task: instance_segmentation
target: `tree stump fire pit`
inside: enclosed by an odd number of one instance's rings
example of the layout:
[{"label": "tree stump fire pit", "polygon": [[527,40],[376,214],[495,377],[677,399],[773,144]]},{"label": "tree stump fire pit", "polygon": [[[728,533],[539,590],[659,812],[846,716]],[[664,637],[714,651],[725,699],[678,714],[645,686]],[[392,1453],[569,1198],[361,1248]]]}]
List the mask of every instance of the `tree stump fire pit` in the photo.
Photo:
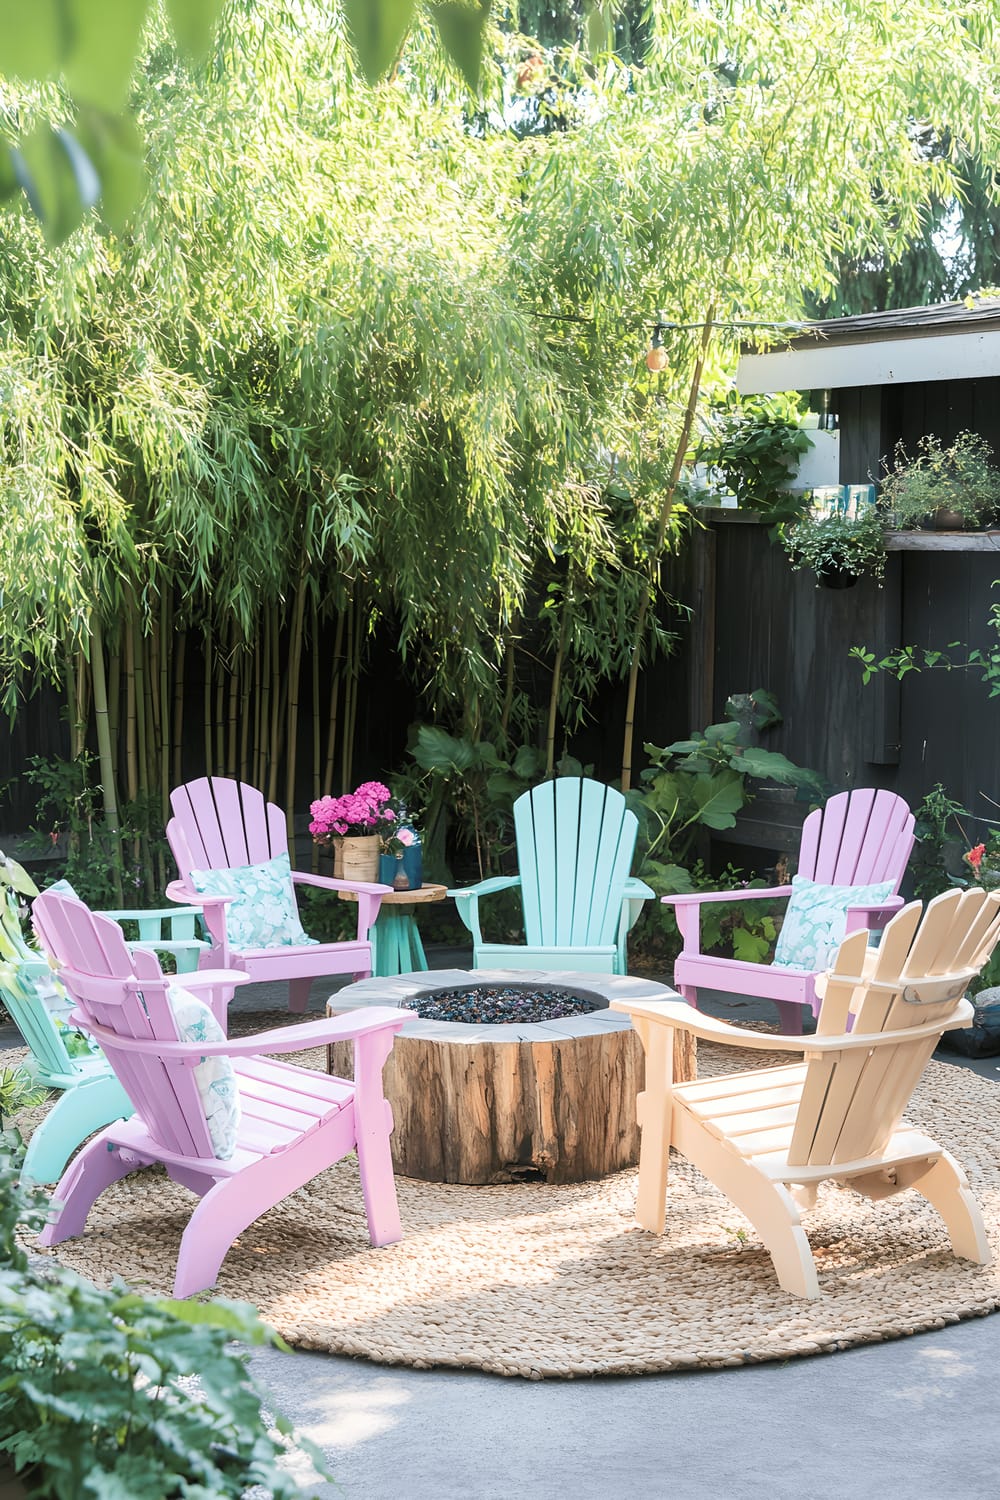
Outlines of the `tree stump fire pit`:
[{"label": "tree stump fire pit", "polygon": [[[641,1045],[626,1016],[608,1010],[611,998],[677,998],[667,986],[629,976],[533,971],[453,971],[409,973],[394,979],[371,978],[345,987],[327,1002],[331,1015],[367,1004],[398,1004],[417,1013],[398,1035],[384,1070],[385,1093],[393,1108],[392,1155],[397,1173],[425,1180],[479,1185],[523,1180],[561,1183],[600,1178],[637,1162],[639,1145],[635,1098],[643,1086],[644,1059]],[[677,1032],[674,1061],[675,1079],[695,1077],[695,1044],[692,1036]],[[354,1044],[347,1042],[328,1048],[329,1071],[351,1077]]]}]

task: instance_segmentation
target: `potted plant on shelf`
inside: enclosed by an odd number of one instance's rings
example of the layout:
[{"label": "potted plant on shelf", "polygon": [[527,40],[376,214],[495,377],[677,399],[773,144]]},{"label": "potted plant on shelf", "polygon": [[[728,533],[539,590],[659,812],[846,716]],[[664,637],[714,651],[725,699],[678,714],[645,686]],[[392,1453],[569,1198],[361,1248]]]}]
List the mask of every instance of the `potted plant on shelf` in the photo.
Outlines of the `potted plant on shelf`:
[{"label": "potted plant on shelf", "polygon": [[961,431],[947,448],[934,434],[919,439],[916,457],[909,456],[902,442],[896,444],[891,467],[885,460],[881,489],[881,505],[898,529],[907,529],[924,526],[947,530],[975,529],[990,523],[1000,509],[1000,472],[991,462],[993,448],[984,438],[969,431]]},{"label": "potted plant on shelf", "polygon": [[780,538],[794,570],[809,568],[815,573],[818,586],[841,589],[853,586],[862,575],[870,574],[880,583],[884,575],[886,555],[881,514],[873,504],[864,506],[857,516],[836,512],[818,517],[807,516],[794,524],[781,527]]}]

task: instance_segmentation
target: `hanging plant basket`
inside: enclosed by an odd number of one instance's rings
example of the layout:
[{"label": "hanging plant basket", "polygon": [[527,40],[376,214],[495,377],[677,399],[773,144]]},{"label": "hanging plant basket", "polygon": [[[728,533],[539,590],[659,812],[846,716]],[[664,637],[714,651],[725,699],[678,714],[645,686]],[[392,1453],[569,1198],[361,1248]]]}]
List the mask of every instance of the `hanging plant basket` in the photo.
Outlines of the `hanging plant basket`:
[{"label": "hanging plant basket", "polygon": [[843,568],[831,564],[816,570],[817,580],[821,587],[834,590],[841,590],[853,587],[858,583],[858,575]]},{"label": "hanging plant basket", "polygon": [[378,881],[380,842],[376,834],[369,835],[336,837],[333,841],[334,861],[334,878],[351,879],[374,883]]}]

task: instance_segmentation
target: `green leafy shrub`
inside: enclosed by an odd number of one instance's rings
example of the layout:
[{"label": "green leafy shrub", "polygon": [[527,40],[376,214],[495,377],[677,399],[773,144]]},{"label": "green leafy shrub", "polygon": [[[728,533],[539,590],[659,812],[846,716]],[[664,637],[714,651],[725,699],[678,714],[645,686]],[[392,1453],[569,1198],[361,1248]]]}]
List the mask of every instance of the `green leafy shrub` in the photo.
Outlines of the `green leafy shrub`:
[{"label": "green leafy shrub", "polygon": [[[782,755],[750,742],[755,735],[782,722],[773,696],[761,689],[727,703],[727,720],[691,737],[662,748],[649,744],[644,747],[653,764],[642,773],[643,790],[630,795],[630,802],[640,819],[640,856],[637,873],[660,895],[764,885],[764,881],[730,865],[720,874],[708,872],[698,852],[705,833],[735,828],[738,813],[753,799],[755,786],[767,782],[792,787],[804,801],[821,800],[827,789],[819,774],[796,765]],[[780,904],[752,902],[702,908],[702,949],[753,962],[766,962],[773,954]],[[672,910],[658,902],[648,903],[633,933],[630,950],[636,957],[667,959],[675,956],[680,944]]]},{"label": "green leafy shrub", "polygon": [[892,466],[886,465],[881,482],[881,504],[900,528],[917,527],[940,509],[957,512],[968,526],[980,524],[995,514],[1000,505],[1000,471],[992,463],[993,447],[982,437],[967,430],[959,433],[948,448],[932,433],[919,439],[916,457],[910,458],[902,441],[896,445]]},{"label": "green leafy shrub", "polygon": [[[302,1500],[302,1489],[278,1463],[292,1445],[292,1427],[281,1417],[269,1431],[262,1410],[262,1396],[230,1341],[286,1347],[246,1303],[144,1299],[119,1282],[104,1291],[53,1261],[28,1258],[17,1242],[18,1229],[39,1230],[47,1215],[47,1195],[20,1186],[10,1141],[0,1145],[0,1454],[9,1458],[32,1500],[135,1500],[216,1500],[243,1496],[252,1485],[264,1486],[275,1500]],[[320,1478],[330,1479],[319,1451],[298,1435],[293,1444],[307,1452]]]},{"label": "green leafy shrub", "polygon": [[696,461],[720,471],[738,500],[740,507],[757,511],[766,519],[776,523],[797,515],[801,511],[802,497],[785,488],[794,476],[801,457],[813,443],[808,434],[797,425],[797,404],[785,396],[740,400],[734,396],[710,415],[712,430],[699,444],[695,454]]}]

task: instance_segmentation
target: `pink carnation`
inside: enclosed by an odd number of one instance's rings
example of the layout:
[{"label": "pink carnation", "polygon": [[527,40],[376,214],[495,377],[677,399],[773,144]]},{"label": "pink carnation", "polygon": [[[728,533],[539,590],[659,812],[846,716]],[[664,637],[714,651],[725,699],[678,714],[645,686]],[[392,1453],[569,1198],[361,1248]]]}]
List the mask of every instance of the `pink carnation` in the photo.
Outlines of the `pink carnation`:
[{"label": "pink carnation", "polygon": [[412,828],[404,826],[397,831],[396,837],[399,843],[407,847],[412,846],[415,842],[415,834]]}]

